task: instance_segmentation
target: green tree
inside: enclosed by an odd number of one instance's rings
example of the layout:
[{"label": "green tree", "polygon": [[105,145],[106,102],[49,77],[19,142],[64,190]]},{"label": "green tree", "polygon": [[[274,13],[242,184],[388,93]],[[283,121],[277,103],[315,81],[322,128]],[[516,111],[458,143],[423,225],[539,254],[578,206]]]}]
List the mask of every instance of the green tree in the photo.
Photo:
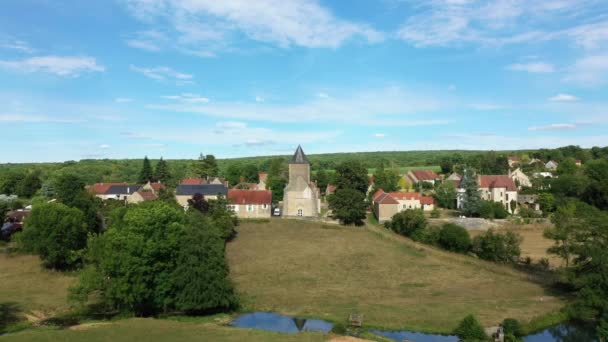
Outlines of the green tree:
[{"label": "green tree", "polygon": [[242,167],[240,163],[231,163],[226,170],[225,175],[226,180],[228,181],[230,185],[234,185],[238,184],[241,180],[242,171]]},{"label": "green tree", "polygon": [[210,177],[215,177],[219,176],[219,168],[215,156],[211,154],[206,155],[206,156],[201,153],[194,167],[194,173],[199,177],[206,179]]},{"label": "green tree", "polygon": [[315,173],[314,178],[313,178],[317,185],[319,189],[323,192],[324,192],[329,182],[329,176],[325,170],[324,169],[320,169]]},{"label": "green tree", "polygon": [[518,260],[521,252],[520,247],[522,239],[520,235],[510,231],[503,234],[497,233],[490,229],[482,234],[475,237],[472,242],[472,250],[479,258],[491,261],[505,263],[513,263]]},{"label": "green tree", "polygon": [[498,202],[482,200],[480,203],[478,213],[480,217],[488,219],[505,219],[509,214],[505,208],[502,203]]},{"label": "green tree", "polygon": [[283,177],[279,176],[270,176],[270,174],[267,178],[267,187],[271,190],[272,194],[272,199],[273,203],[277,203],[283,200],[284,194],[284,190],[287,184],[287,180]]},{"label": "green tree", "polygon": [[441,170],[443,174],[450,174],[453,170],[454,164],[451,158],[449,157],[445,157],[441,159],[440,164]]},{"label": "green tree", "polygon": [[409,237],[413,237],[419,233],[426,228],[427,224],[426,219],[422,210],[417,209],[415,210],[406,210],[398,213],[393,216],[390,223],[390,228],[395,232],[402,235]]},{"label": "green tree", "polygon": [[90,230],[94,232],[99,232],[101,228],[101,222],[98,213],[100,205],[100,200],[95,198],[84,189],[84,182],[80,177],[70,173],[63,173],[55,179],[54,186],[56,198],[62,203],[70,207],[76,208],[82,211],[85,220]]},{"label": "green tree", "polygon": [[143,161],[142,168],[139,175],[138,182],[143,184],[148,182],[149,181],[153,180],[154,176],[152,167],[148,158],[146,155]]},{"label": "green tree", "polygon": [[12,195],[16,193],[18,185],[24,177],[22,173],[17,172],[12,170],[3,174],[0,178],[0,194]]},{"label": "green tree", "polygon": [[42,184],[39,176],[39,172],[34,171],[28,173],[17,185],[15,191],[18,196],[21,197],[31,198],[41,187]]},{"label": "green tree", "polygon": [[38,254],[43,262],[45,267],[62,270],[74,268],[80,264],[82,252],[86,245],[88,230],[83,214],[80,210],[58,203],[44,203],[34,207],[25,224],[24,230],[21,234],[20,241],[24,250]]},{"label": "green tree", "polygon": [[154,179],[161,182],[166,184],[170,181],[171,177],[171,176],[167,162],[161,157],[159,161],[156,166],[154,174]]},{"label": "green tree", "polygon": [[547,193],[543,192],[545,193],[540,193],[538,196],[538,203],[540,207],[540,208],[543,212],[543,215],[546,216],[551,212],[555,211],[555,198],[552,193]]},{"label": "green tree", "polygon": [[329,207],[332,211],[333,217],[339,220],[343,224],[348,224],[363,225],[366,215],[365,194],[353,189],[347,188],[345,189],[338,189],[335,194],[333,194],[328,197]]},{"label": "green tree", "polygon": [[462,211],[465,215],[470,216],[478,215],[480,207],[481,201],[481,197],[478,184],[475,175],[471,169],[465,169],[462,178],[461,182],[461,186],[464,190],[461,200],[461,205]]},{"label": "green tree", "polygon": [[549,227],[544,230],[544,237],[549,239],[554,240],[554,245],[548,249],[549,253],[557,255],[565,261],[566,268],[568,267],[572,256],[571,257],[573,245],[580,224],[580,220],[576,218],[576,206],[574,202],[570,202],[562,206],[558,207],[556,211],[551,218],[553,226]]},{"label": "green tree", "polygon": [[460,341],[467,342],[472,342],[487,341],[488,337],[486,334],[484,329],[476,318],[472,315],[468,315],[463,319],[453,333],[460,338]]},{"label": "green tree", "polygon": [[242,168],[241,173],[241,174],[243,181],[250,183],[258,183],[259,181],[259,171],[256,165],[252,164],[247,164]]},{"label": "green tree", "polygon": [[446,181],[439,183],[436,187],[434,196],[437,201],[437,203],[440,207],[448,209],[454,209],[456,206],[457,194],[456,189],[454,185],[451,181]]},{"label": "green tree", "polygon": [[569,158],[564,159],[561,163],[560,162],[557,168],[557,174],[561,176],[562,175],[574,175],[578,170],[579,169],[574,158],[569,157]]},{"label": "green tree", "polygon": [[467,253],[471,246],[471,240],[468,231],[464,227],[454,224],[447,223],[443,225],[439,233],[439,238],[438,242],[441,247],[449,251],[460,253]]},{"label": "green tree", "polygon": [[359,191],[365,195],[367,193],[368,185],[367,169],[363,166],[361,162],[354,160],[348,160],[337,165],[336,170],[336,185],[337,189],[351,189]]},{"label": "green tree", "polygon": [[392,169],[386,170],[381,163],[374,173],[374,188],[372,194],[376,191],[375,190],[381,189],[387,192],[397,191],[399,188],[399,181],[400,177],[398,173]]}]

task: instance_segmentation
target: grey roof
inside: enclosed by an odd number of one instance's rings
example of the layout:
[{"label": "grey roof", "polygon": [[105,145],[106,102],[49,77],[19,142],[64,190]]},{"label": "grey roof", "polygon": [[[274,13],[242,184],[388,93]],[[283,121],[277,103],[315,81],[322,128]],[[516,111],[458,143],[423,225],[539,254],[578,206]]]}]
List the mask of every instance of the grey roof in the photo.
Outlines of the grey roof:
[{"label": "grey roof", "polygon": [[113,185],[103,194],[108,195],[120,195],[127,194],[129,195],[134,193],[138,191],[141,187],[140,185]]},{"label": "grey roof", "polygon": [[228,192],[228,188],[222,184],[193,184],[195,185],[187,184],[181,184],[177,186],[176,195],[185,196],[183,195],[191,196],[197,193],[207,196],[216,195],[220,194],[226,196],[227,192]]},{"label": "grey roof", "polygon": [[299,144],[290,162],[290,164],[309,164],[309,163],[300,145]]}]

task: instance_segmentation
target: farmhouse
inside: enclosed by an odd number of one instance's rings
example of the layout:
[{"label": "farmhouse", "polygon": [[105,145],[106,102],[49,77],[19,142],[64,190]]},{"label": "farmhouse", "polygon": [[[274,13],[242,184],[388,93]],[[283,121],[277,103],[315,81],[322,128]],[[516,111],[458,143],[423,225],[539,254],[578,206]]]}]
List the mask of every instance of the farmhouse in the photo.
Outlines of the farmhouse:
[{"label": "farmhouse", "polygon": [[228,189],[225,185],[221,184],[181,184],[177,186],[175,194],[176,201],[182,206],[188,206],[188,199],[191,199],[194,194],[200,194],[204,196],[205,200],[216,199],[220,196],[227,196]]},{"label": "farmhouse", "polygon": [[515,183],[518,187],[520,190],[521,188],[522,187],[529,187],[533,186],[529,178],[526,174],[522,172],[520,168],[518,168],[513,171],[509,171],[509,176]]},{"label": "farmhouse", "polygon": [[315,183],[310,181],[310,165],[301,147],[302,146],[298,146],[292,158],[289,163],[289,181],[284,191],[283,206],[283,216],[309,217],[317,217],[320,213],[320,192]]},{"label": "farmhouse", "polygon": [[381,222],[389,220],[397,213],[403,211],[413,209],[421,209],[425,211],[430,211],[434,209],[434,199],[431,197],[423,196],[416,192],[391,192],[387,193],[380,189],[372,196],[372,203],[375,216]]},{"label": "farmhouse", "polygon": [[253,190],[231,189],[227,193],[227,197],[230,209],[240,218],[269,218],[271,215],[272,192],[268,190]]},{"label": "farmhouse", "polygon": [[[477,183],[479,187],[481,198],[482,200],[498,202],[502,204],[508,212],[513,213],[510,206],[511,201],[518,202],[518,196],[517,187],[512,179],[507,175],[479,175],[477,178]],[[457,204],[458,209],[462,209],[462,197],[465,190],[461,188],[458,189]]]},{"label": "farmhouse", "polygon": [[550,170],[557,170],[558,164],[556,161],[550,160],[552,161],[548,161],[545,165],[545,169]]},{"label": "farmhouse", "polygon": [[441,178],[438,174],[431,170],[409,170],[407,174],[403,176],[406,182],[413,185],[418,183],[425,182],[432,184],[436,182],[441,180]]}]

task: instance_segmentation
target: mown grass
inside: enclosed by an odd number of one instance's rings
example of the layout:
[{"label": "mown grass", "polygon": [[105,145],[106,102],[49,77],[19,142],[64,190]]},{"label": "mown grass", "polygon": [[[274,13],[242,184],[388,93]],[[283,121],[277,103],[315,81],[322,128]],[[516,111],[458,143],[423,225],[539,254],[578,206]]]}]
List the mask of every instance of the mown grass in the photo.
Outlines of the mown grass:
[{"label": "mown grass", "polygon": [[473,312],[485,326],[496,325],[505,318],[514,317],[524,322],[557,310],[563,305],[562,300],[552,296],[539,285],[527,281],[526,275],[511,268],[482,261],[466,256],[447,253],[415,243],[378,227],[369,228],[339,227],[335,229],[321,229],[320,225],[314,222],[274,219],[269,224],[263,225],[245,223],[238,228],[239,234],[227,247],[232,277],[248,310],[276,311],[297,316],[316,317],[342,323],[353,312],[364,313],[366,325],[395,329],[408,329],[420,331],[450,333],[464,316]]},{"label": "mown grass", "polygon": [[111,322],[97,322],[72,327],[68,329],[44,328],[31,329],[8,335],[0,336],[0,341],[86,341],[90,342],[101,341],[135,341],[139,340],[160,341],[232,341],[236,342],[249,341],[289,341],[306,342],[327,341],[328,335],[317,333],[305,333],[292,335],[223,326],[216,323],[184,322],[172,320],[144,318],[134,318]]}]

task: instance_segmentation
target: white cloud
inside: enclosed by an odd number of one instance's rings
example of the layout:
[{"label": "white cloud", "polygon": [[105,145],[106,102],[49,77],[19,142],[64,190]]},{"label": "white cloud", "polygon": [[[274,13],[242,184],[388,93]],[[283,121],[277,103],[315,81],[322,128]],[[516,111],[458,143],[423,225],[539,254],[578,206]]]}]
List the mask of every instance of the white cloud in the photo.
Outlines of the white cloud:
[{"label": "white cloud", "polygon": [[330,97],[327,93],[321,92],[317,94],[317,97],[324,99],[326,99]]},{"label": "white cloud", "polygon": [[168,40],[167,36],[163,33],[155,30],[147,30],[145,31],[141,31],[134,34],[129,38],[125,40],[126,44],[133,48],[145,50],[147,51],[156,52],[161,50],[161,45],[166,44]]},{"label": "white cloud", "polygon": [[120,98],[116,98],[113,100],[117,103],[126,103],[134,101],[132,98],[118,97]]},{"label": "white cloud", "polygon": [[577,101],[580,99],[579,98],[573,95],[569,94],[560,93],[548,99],[549,101],[558,102],[568,102]]},{"label": "white cloud", "polygon": [[386,137],[386,134],[382,133],[378,133],[374,134],[374,137],[378,138],[382,138]]},{"label": "white cloud", "polygon": [[588,55],[577,60],[574,65],[569,68],[566,76],[565,81],[576,83],[585,86],[593,86],[602,85],[608,82],[608,54],[599,54],[597,55]]},{"label": "white cloud", "polygon": [[104,67],[97,64],[95,58],[83,56],[40,56],[17,61],[0,61],[0,67],[16,71],[32,73],[35,72],[42,72],[49,73],[61,76],[67,76],[78,77],[81,72],[101,72],[106,71]]},{"label": "white cloud", "polygon": [[247,123],[243,122],[232,121],[228,121],[226,122],[220,122],[216,123],[216,127],[220,128],[229,129],[243,129],[247,127]]},{"label": "white cloud", "polygon": [[556,70],[552,64],[540,62],[532,62],[530,63],[521,63],[511,64],[507,69],[514,71],[522,71],[530,73],[552,73]]},{"label": "white cloud", "polygon": [[[441,118],[429,117],[431,113],[448,106],[434,96],[412,92],[396,87],[384,88],[352,93],[338,94],[328,98],[313,98],[307,102],[290,104],[235,102],[215,102],[202,105],[186,104],[150,104],[147,108],[186,113],[197,113],[222,118],[290,123],[297,122],[342,122],[346,120],[364,125],[393,125],[406,126],[441,125],[449,122]],[[422,115],[424,119],[417,118]]]},{"label": "white cloud", "polygon": [[162,96],[162,98],[173,100],[184,103],[189,103],[193,104],[200,103],[208,103],[210,100],[197,94],[187,93],[183,93],[179,95],[174,95]]},{"label": "white cloud", "polygon": [[171,68],[164,66],[159,66],[150,68],[140,67],[134,65],[130,65],[130,69],[143,75],[149,78],[159,81],[169,81],[174,82],[178,85],[193,84],[194,75],[178,72]]},{"label": "white cloud", "polygon": [[27,42],[20,40],[12,38],[7,38],[3,40],[0,40],[0,48],[3,49],[7,49],[14,50],[25,53],[30,54],[35,52],[35,51]]},{"label": "white cloud", "polygon": [[256,102],[264,102],[265,100],[264,98],[260,96],[256,96],[255,99]]},{"label": "white cloud", "polygon": [[572,130],[577,128],[577,124],[549,124],[551,125],[541,126],[537,126],[529,127],[528,130],[531,131],[542,131],[563,130]]},{"label": "white cloud", "polygon": [[111,146],[107,144],[102,144],[98,146],[100,147],[98,148],[103,149],[109,149]]},{"label": "white cloud", "polygon": [[[131,14],[145,23],[151,23],[162,27],[171,37],[165,43],[176,47],[181,50],[205,56],[213,56],[216,51],[229,49],[232,43],[244,35],[250,39],[264,43],[269,43],[282,48],[297,46],[316,48],[337,48],[352,38],[360,38],[369,42],[376,42],[383,39],[383,34],[365,24],[355,23],[335,17],[329,10],[313,0],[227,0],[223,1],[203,0],[174,1],[168,0],[124,0]],[[135,39],[140,48],[148,47],[150,41],[139,33]]]}]

